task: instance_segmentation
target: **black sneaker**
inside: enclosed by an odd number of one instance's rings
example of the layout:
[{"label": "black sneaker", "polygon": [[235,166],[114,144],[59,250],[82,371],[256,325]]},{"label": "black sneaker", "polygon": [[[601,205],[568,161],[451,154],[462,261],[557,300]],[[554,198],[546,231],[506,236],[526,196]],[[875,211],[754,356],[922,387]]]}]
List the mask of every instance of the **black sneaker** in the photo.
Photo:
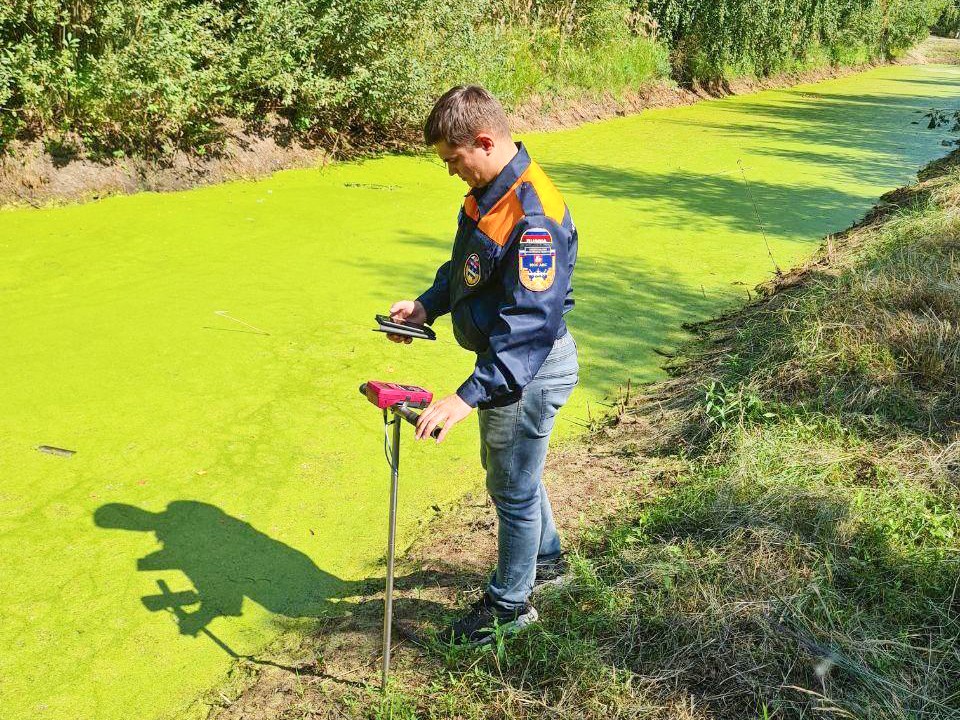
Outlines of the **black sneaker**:
[{"label": "black sneaker", "polygon": [[497,629],[510,635],[538,620],[538,614],[535,608],[528,602],[523,608],[506,613],[495,608],[486,592],[478,601],[474,603],[466,614],[447,628],[437,634],[437,638],[440,643],[473,647],[487,644],[493,640]]},{"label": "black sneaker", "polygon": [[558,557],[551,559],[537,562],[536,567],[536,574],[534,585],[535,590],[546,585],[552,585],[559,584],[565,577],[569,569],[565,553],[561,553]]}]

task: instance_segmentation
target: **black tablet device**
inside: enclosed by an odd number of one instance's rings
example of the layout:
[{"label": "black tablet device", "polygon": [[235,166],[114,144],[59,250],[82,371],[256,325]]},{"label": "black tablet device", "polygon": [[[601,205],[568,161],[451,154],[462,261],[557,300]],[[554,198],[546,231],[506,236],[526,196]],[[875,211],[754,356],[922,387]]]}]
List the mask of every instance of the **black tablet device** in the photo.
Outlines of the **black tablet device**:
[{"label": "black tablet device", "polygon": [[380,332],[399,335],[418,339],[435,340],[436,338],[435,332],[429,326],[405,321],[392,320],[389,316],[377,314],[376,319],[379,327],[374,329],[375,332]]}]

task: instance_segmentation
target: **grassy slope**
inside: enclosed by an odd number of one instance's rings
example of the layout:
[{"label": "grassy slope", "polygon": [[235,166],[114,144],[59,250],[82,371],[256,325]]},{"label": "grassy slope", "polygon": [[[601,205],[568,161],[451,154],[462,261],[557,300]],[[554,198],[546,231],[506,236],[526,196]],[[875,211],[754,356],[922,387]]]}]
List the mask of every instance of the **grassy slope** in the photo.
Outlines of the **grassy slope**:
[{"label": "grassy slope", "polygon": [[674,379],[619,407],[610,424],[583,451],[596,462],[613,455],[638,467],[649,479],[638,485],[636,502],[605,526],[591,528],[581,538],[572,581],[538,601],[545,621],[519,638],[483,652],[453,653],[403,664],[401,681],[386,701],[373,692],[326,684],[303,686],[272,717],[667,718],[960,718],[960,623],[958,597],[960,570],[960,445],[956,438],[960,352],[960,153],[928,169],[921,184],[891,194],[863,224],[829,240],[812,262],[763,287],[762,298],[742,310],[694,328],[700,336],[674,364]]}]

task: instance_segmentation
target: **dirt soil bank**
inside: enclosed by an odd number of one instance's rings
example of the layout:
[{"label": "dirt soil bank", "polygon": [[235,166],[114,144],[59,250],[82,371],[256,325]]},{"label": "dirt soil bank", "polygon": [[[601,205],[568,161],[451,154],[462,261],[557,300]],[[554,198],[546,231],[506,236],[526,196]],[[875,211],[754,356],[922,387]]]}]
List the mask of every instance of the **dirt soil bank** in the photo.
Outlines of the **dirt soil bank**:
[{"label": "dirt soil bank", "polygon": [[[313,167],[330,162],[344,155],[335,148],[301,145],[279,119],[267,124],[267,131],[258,134],[248,131],[237,120],[223,120],[227,138],[222,152],[216,157],[206,158],[179,152],[161,162],[133,159],[97,162],[82,158],[53,156],[45,150],[43,140],[12,144],[10,154],[0,157],[0,207],[24,205],[41,206],[54,203],[93,200],[109,195],[151,191],[174,191],[236,179],[254,179],[282,169]],[[745,78],[711,87],[681,88],[665,84],[648,87],[618,98],[611,95],[565,100],[535,97],[512,114],[512,123],[518,132],[567,128],[588,122],[637,113],[645,109],[687,105],[706,99],[783,87],[853,74],[874,65],[821,69],[804,73],[786,74],[757,80]],[[930,38],[901,59],[900,63],[960,63],[960,40]]]}]

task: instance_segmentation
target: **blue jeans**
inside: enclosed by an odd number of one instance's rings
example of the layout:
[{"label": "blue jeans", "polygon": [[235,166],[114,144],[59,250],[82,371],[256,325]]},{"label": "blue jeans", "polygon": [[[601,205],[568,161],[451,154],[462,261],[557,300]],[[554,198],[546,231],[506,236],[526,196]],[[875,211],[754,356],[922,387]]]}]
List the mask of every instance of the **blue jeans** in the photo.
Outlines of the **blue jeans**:
[{"label": "blue jeans", "polygon": [[523,607],[532,589],[538,560],[548,560],[560,556],[561,548],[549,499],[541,479],[550,437],[558,410],[564,405],[578,381],[577,347],[570,332],[554,342],[553,348],[535,377],[524,389],[519,400],[503,407],[479,410],[481,462],[486,471],[486,487],[495,505],[498,517],[498,566],[490,580],[488,592],[495,605],[502,611],[512,611]]}]

